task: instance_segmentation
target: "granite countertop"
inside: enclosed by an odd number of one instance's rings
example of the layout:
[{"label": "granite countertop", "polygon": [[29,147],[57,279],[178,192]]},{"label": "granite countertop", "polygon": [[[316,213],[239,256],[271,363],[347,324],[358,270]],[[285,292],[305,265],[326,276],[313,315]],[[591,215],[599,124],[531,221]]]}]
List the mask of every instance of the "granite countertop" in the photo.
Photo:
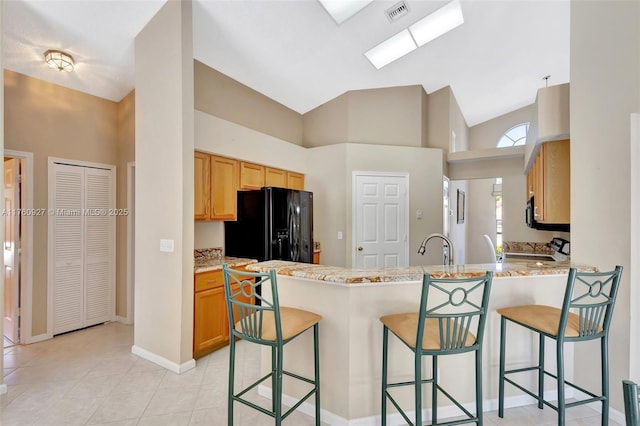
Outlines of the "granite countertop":
[{"label": "granite countertop", "polygon": [[226,263],[231,267],[239,267],[248,265],[258,262],[254,259],[252,259],[229,257],[223,256],[222,257],[210,258],[195,259],[194,264],[194,273],[199,273],[213,271],[222,269],[222,265]]},{"label": "granite countertop", "polygon": [[502,263],[478,264],[415,266],[392,268],[368,269],[356,269],[283,261],[267,261],[250,265],[247,270],[259,272],[265,272],[273,268],[280,275],[344,284],[384,283],[395,282],[421,281],[424,273],[428,273],[437,278],[462,278],[479,276],[488,271],[493,271],[495,277],[539,276],[546,275],[559,275],[568,274],[569,268],[574,267],[581,272],[597,271],[597,268],[583,265],[578,265],[567,262],[560,262],[546,261],[540,262],[510,261]]}]

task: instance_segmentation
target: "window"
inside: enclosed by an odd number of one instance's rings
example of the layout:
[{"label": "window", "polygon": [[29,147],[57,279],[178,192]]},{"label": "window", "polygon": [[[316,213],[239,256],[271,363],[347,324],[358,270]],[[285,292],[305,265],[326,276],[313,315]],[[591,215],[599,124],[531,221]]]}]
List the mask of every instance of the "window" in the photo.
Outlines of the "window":
[{"label": "window", "polygon": [[506,131],[503,135],[499,140],[497,144],[497,148],[516,146],[524,145],[526,140],[526,136],[529,128],[529,123],[527,122],[515,126]]},{"label": "window", "polygon": [[496,220],[496,250],[499,255],[502,253],[503,233],[503,226],[502,195],[502,178],[496,178],[495,183],[493,186],[494,190],[492,194],[495,198]]}]

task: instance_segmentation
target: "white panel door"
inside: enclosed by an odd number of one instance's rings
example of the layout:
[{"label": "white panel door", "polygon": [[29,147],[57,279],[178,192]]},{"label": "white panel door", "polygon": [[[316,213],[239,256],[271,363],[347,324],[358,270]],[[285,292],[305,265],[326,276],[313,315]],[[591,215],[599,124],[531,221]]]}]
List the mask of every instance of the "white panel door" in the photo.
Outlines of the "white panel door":
[{"label": "white panel door", "polygon": [[53,334],[58,334],[83,327],[83,296],[84,266],[83,262],[84,244],[83,232],[84,222],[82,212],[84,204],[84,168],[60,164],[54,164],[54,205],[49,207],[53,209],[53,253],[54,257],[53,288]]},{"label": "white panel door", "polygon": [[407,190],[409,178],[405,175],[371,174],[355,172],[354,177],[354,219],[353,223],[354,237],[354,244],[353,265],[357,268],[371,268],[408,266],[408,245],[408,197]]}]

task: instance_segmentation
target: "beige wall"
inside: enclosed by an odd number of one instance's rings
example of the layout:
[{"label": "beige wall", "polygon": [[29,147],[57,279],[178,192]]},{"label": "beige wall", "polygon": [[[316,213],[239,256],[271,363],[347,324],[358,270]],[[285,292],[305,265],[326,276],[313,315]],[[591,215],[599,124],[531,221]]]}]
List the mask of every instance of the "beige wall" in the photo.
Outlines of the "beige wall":
[{"label": "beige wall", "polygon": [[[135,95],[133,90],[119,102],[117,108],[117,198],[116,202],[119,209],[128,209],[128,163],[134,161],[135,157]],[[128,248],[127,216],[117,216],[116,222],[116,315],[120,317],[127,317],[128,302],[127,287],[127,260],[129,255]],[[131,322],[134,318],[126,318]]]},{"label": "beige wall", "polygon": [[[5,149],[32,152],[34,156],[34,208],[47,208],[48,198],[48,156],[114,165],[118,163],[117,146],[118,134],[117,130],[118,112],[118,105],[113,102],[29,77],[9,70],[4,70],[4,102],[10,107],[5,109],[5,123],[4,127]],[[33,263],[32,326],[31,335],[36,336],[46,334],[47,327],[47,216],[40,216],[33,219],[34,230]],[[118,193],[123,189],[117,188]]]},{"label": "beige wall", "polygon": [[475,150],[495,148],[499,140],[506,131],[519,124],[532,121],[536,110],[535,104],[533,104],[484,122],[474,126],[469,129],[469,150]]},{"label": "beige wall", "polygon": [[[570,95],[571,171],[571,191],[572,257],[576,262],[594,265],[607,270],[618,264],[625,267],[613,319],[610,352],[612,407],[620,411],[624,409],[620,382],[629,376],[630,358],[637,359],[640,354],[630,354],[630,310],[637,310],[639,306],[630,304],[630,288],[639,284],[629,279],[638,267],[637,259],[630,259],[631,236],[630,231],[630,113],[640,111],[640,3],[636,1],[585,2],[573,0],[571,4],[571,91]],[[593,366],[599,364],[597,344],[580,345],[576,352],[576,382],[598,389],[599,384],[598,374],[593,374]],[[593,32],[593,25],[597,21],[600,31]]]},{"label": "beige wall", "polygon": [[407,146],[421,146],[423,135],[423,103],[424,89],[420,86],[405,86],[399,87],[350,91],[303,115],[304,131],[304,146],[311,147],[342,143],[358,143]]},{"label": "beige wall", "polygon": [[[305,173],[305,189],[313,191],[314,186],[310,182],[306,162],[306,149],[299,146],[249,128],[225,120],[200,111],[195,111],[195,134],[194,143],[197,150],[282,169]],[[224,247],[224,222],[195,222],[194,237],[195,248]]]},{"label": "beige wall", "polygon": [[[168,1],[137,36],[135,40],[135,73],[136,79],[135,102],[136,214],[135,241],[135,327],[133,352],[178,373],[196,366],[192,358],[193,326],[193,208],[194,97],[192,29],[192,2]],[[174,240],[174,252],[159,252],[160,239]],[[172,52],[172,61],[167,61],[163,52]]]},{"label": "beige wall", "polygon": [[199,88],[195,92],[195,109],[256,130],[266,134],[302,146],[302,116],[298,113],[254,90],[196,60],[194,64],[194,71],[195,85]]},{"label": "beige wall", "polygon": [[[345,262],[346,267],[351,267],[352,228],[352,172],[357,171],[409,172],[409,235],[409,265],[442,264],[442,257],[434,250],[428,250],[424,256],[417,254],[418,248],[424,237],[434,232],[442,232],[443,227],[442,178],[442,151],[439,149],[356,144],[346,144],[345,193],[346,197],[344,202],[346,207],[345,230],[344,236]],[[416,210],[423,210],[423,219],[416,219]],[[325,213],[333,214],[333,211],[325,211]]]}]

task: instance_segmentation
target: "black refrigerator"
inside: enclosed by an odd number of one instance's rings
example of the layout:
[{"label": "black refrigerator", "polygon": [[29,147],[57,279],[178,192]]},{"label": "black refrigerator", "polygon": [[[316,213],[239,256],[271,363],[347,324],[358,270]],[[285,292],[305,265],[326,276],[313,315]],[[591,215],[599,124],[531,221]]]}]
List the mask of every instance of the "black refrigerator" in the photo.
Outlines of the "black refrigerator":
[{"label": "black refrigerator", "polygon": [[225,222],[225,255],[229,256],[255,259],[259,261],[272,260],[285,260],[306,263],[313,263],[313,192],[273,187],[265,187],[259,190],[237,191],[237,221],[231,222]]}]

